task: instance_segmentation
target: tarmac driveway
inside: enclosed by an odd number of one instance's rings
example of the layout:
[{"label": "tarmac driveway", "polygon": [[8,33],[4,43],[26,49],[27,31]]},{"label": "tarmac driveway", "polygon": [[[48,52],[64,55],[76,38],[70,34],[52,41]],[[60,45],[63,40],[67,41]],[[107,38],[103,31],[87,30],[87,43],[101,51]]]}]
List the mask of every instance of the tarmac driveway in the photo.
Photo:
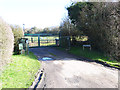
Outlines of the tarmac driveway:
[{"label": "tarmac driveway", "polygon": [[[57,50],[58,49],[47,47],[43,47],[45,48],[31,48],[30,51],[31,51],[38,57],[42,64],[42,67],[40,68],[44,68],[44,78],[42,82],[40,83],[39,84],[37,88],[118,88],[118,70],[116,69],[111,68],[103,66],[103,65],[95,63],[96,62],[89,62],[81,61],[82,59],[75,56],[69,54],[65,52]],[[54,59],[55,60],[42,61],[41,59],[44,57],[49,57]]]}]

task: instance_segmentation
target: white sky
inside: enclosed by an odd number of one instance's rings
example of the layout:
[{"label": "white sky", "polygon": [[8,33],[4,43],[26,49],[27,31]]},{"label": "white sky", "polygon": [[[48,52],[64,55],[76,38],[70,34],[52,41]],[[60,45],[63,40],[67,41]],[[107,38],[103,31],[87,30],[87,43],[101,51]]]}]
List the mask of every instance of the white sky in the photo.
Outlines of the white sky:
[{"label": "white sky", "polygon": [[[16,24],[21,26],[22,28],[23,23],[25,24],[25,28],[30,27],[36,26],[37,27],[41,28],[55,26],[59,26],[61,21],[63,17],[67,16],[67,10],[64,8],[70,4],[70,1],[77,1],[75,0],[0,0],[0,16],[9,24]],[[83,0],[76,0],[79,1],[85,1]],[[115,0],[111,0],[113,1]]]},{"label": "white sky", "polygon": [[67,10],[65,9],[66,5],[68,5],[70,2],[70,0],[0,0],[0,15],[7,23],[12,24],[16,24],[22,26],[24,22],[25,26],[25,28],[30,27],[36,26],[40,28],[55,26],[59,26],[60,23],[62,19],[66,14],[67,16]]}]

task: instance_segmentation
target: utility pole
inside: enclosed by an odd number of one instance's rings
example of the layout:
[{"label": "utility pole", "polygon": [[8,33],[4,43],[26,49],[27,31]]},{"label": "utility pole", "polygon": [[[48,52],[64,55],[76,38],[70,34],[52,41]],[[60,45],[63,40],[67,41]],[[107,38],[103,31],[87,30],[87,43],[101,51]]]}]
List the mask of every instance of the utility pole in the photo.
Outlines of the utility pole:
[{"label": "utility pole", "polygon": [[25,24],[23,24],[23,31],[25,35]]}]

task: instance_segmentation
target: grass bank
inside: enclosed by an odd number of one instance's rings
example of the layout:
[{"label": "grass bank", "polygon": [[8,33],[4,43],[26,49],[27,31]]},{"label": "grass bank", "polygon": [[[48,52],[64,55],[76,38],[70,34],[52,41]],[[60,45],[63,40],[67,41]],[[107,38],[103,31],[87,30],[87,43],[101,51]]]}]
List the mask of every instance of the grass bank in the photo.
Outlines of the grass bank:
[{"label": "grass bank", "polygon": [[[115,67],[120,68],[120,62],[119,62],[115,60],[110,60],[109,57],[104,56],[104,54],[94,50],[89,51],[91,50],[87,49],[86,47],[84,51],[82,48],[83,47],[71,47],[71,48],[68,52],[77,56],[79,56],[90,59],[95,60],[101,61],[106,63],[110,65],[110,66],[114,66]],[[58,47],[60,48],[57,49],[64,50],[66,49],[64,48]]]},{"label": "grass bank", "polygon": [[27,88],[31,86],[33,81],[34,81],[35,77],[35,75],[40,67],[40,63],[37,59],[37,58],[34,54],[30,52],[30,54],[28,55],[13,55],[12,57],[12,61],[9,65],[5,67],[5,69],[2,73],[1,77],[2,81],[2,88]]}]

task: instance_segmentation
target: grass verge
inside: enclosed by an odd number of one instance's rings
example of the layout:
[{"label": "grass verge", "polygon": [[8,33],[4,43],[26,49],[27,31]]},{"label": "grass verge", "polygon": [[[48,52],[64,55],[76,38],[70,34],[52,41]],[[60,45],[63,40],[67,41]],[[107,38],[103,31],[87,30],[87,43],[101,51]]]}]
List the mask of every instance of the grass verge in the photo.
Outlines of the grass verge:
[{"label": "grass verge", "polygon": [[40,62],[38,61],[36,56],[35,56],[31,51],[29,55],[13,55],[12,57],[12,61],[13,62],[9,63],[10,64],[6,66],[4,71],[3,71],[1,76],[2,82],[2,88],[27,88],[31,86],[33,81],[34,81],[35,77],[35,75],[40,67]]},{"label": "grass verge", "polygon": [[[113,66],[117,68],[120,68],[120,62],[119,62],[115,60],[110,60],[109,57],[104,56],[103,53],[97,52],[99,51],[91,50],[91,51],[88,49],[86,47],[84,51],[82,48],[83,47],[71,47],[71,48],[68,52],[77,56],[79,56],[84,57],[89,59],[101,61],[106,63],[110,65],[111,66]],[[58,47],[58,49],[63,50],[65,50],[65,48]]]}]

